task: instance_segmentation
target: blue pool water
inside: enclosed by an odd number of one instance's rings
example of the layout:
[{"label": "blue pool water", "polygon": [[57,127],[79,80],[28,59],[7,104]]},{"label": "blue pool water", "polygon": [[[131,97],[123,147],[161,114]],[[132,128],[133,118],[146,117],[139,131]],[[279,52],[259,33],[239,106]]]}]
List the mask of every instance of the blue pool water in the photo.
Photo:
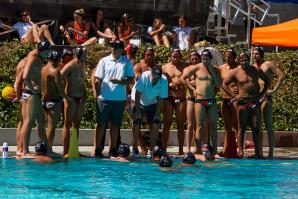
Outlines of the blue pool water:
[{"label": "blue pool water", "polygon": [[28,160],[0,159],[0,198],[94,198],[215,198],[298,198],[298,160],[222,160],[215,162],[203,163],[197,162],[195,166],[189,167],[181,167],[181,159],[174,159],[174,166],[172,170],[167,171],[161,170],[156,163],[145,160],[141,162],[125,163],[114,162],[105,160],[85,158],[50,164],[41,164]]}]

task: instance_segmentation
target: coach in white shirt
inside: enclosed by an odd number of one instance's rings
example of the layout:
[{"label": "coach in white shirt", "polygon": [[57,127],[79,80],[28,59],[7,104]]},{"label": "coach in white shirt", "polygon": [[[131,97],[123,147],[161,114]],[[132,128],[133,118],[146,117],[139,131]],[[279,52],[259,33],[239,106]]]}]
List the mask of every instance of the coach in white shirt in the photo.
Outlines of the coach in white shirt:
[{"label": "coach in white shirt", "polygon": [[143,72],[136,82],[132,90],[131,96],[132,100],[133,122],[134,122],[133,129],[133,154],[138,157],[138,139],[140,131],[140,126],[143,122],[142,118],[146,117],[148,123],[150,127],[150,149],[147,156],[151,156],[153,148],[156,144],[158,132],[160,121],[160,114],[161,98],[168,98],[168,83],[167,78],[163,75],[160,66],[154,66],[151,70]]},{"label": "coach in white shirt", "polygon": [[108,121],[111,121],[110,134],[111,139],[109,156],[118,156],[116,148],[117,143],[118,131],[121,125],[123,115],[125,106],[125,102],[127,98],[126,89],[126,85],[133,83],[134,79],[134,70],[131,61],[122,55],[124,50],[124,43],[121,41],[114,41],[112,44],[112,52],[110,55],[103,58],[99,61],[95,74],[95,83],[97,103],[96,110],[96,115],[97,125],[95,131],[94,148],[95,146],[95,156],[102,157],[102,150],[100,146],[101,141],[104,134],[106,125]]}]

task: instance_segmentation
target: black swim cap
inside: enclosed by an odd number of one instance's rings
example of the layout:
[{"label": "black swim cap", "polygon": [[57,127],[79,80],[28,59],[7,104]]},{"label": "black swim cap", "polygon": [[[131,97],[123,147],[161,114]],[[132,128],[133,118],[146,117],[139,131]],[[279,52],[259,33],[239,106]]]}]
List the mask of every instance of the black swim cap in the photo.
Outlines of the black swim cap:
[{"label": "black swim cap", "polygon": [[170,157],[168,156],[162,156],[159,164],[160,167],[171,167],[172,165],[172,161]]},{"label": "black swim cap", "polygon": [[68,56],[72,56],[73,54],[73,53],[72,49],[68,48],[64,48],[62,52],[62,57]]},{"label": "black swim cap", "polygon": [[208,49],[204,49],[201,53],[201,56],[208,56],[211,60],[212,58],[213,57],[211,53]]},{"label": "black swim cap", "polygon": [[78,58],[81,59],[81,57],[85,50],[83,47],[78,47],[75,49],[75,53]]},{"label": "black swim cap", "polygon": [[119,156],[122,157],[128,157],[130,153],[130,150],[129,145],[125,144],[120,144],[118,148]]},{"label": "black swim cap", "polygon": [[46,40],[42,40],[38,43],[37,48],[39,52],[41,52],[47,50],[49,50],[51,47],[50,43]]},{"label": "black swim cap", "polygon": [[264,48],[259,46],[257,46],[252,49],[254,50],[258,50],[262,58],[264,57],[264,52],[265,54]]},{"label": "black swim cap", "polygon": [[35,145],[35,150],[37,154],[41,155],[45,155],[47,152],[47,144],[45,142],[41,141],[39,142]]},{"label": "black swim cap", "polygon": [[237,54],[234,49],[235,48],[230,48],[225,52],[230,52],[233,56],[235,60],[237,56]]},{"label": "black swim cap", "polygon": [[153,150],[153,158],[158,157],[156,158],[161,158],[163,155],[163,149],[162,151],[161,147],[157,146],[155,146]]},{"label": "black swim cap", "polygon": [[183,162],[189,164],[194,164],[196,161],[194,154],[190,152],[189,152],[187,153],[186,153],[183,159]]},{"label": "black swim cap", "polygon": [[57,63],[59,60],[61,56],[61,55],[58,51],[55,50],[51,51],[48,55],[48,59],[54,61],[52,62]]}]

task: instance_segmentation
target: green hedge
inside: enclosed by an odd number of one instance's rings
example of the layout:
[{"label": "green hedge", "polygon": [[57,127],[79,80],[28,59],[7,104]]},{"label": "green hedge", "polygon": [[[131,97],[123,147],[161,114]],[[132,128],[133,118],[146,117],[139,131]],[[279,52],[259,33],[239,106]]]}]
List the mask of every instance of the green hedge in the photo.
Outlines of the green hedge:
[{"label": "green hedge", "polygon": [[[286,76],[286,81],[274,98],[273,111],[273,125],[275,130],[296,131],[298,130],[298,104],[297,106],[298,98],[298,55],[297,51],[285,51],[278,53],[266,53],[266,59],[270,59],[279,63]],[[18,62],[31,48],[30,46],[22,45],[16,41],[11,42],[4,42],[0,47],[0,90],[8,84],[13,84],[15,76],[15,69]],[[90,77],[93,69],[95,68],[100,58],[109,54],[109,49],[96,45],[88,48],[88,56],[87,60],[88,76],[86,84],[87,86],[88,98],[82,122],[82,128],[94,128],[95,120],[95,106],[92,98]],[[19,117],[19,107],[17,103],[8,102],[1,98],[0,101],[0,127],[7,128],[16,127]],[[171,50],[164,47],[155,47],[156,62],[161,65],[167,62],[170,51]],[[130,121],[127,115],[125,115],[122,128],[130,128]],[[217,46],[221,51],[225,51],[230,46],[221,44]],[[140,61],[144,47],[142,46],[139,51],[137,58]],[[188,52],[184,51],[183,54],[183,60],[187,62],[188,56],[187,57]],[[220,117],[218,121],[220,129],[224,128]],[[234,46],[239,53],[241,49],[239,46]]]}]

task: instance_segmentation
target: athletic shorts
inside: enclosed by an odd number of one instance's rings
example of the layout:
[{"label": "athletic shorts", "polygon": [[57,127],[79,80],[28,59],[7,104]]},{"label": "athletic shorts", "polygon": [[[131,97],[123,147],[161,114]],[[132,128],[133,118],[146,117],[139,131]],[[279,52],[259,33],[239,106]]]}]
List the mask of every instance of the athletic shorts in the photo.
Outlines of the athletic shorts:
[{"label": "athletic shorts", "polygon": [[107,123],[109,120],[110,119],[112,125],[118,126],[120,127],[122,122],[125,105],[125,101],[115,101],[109,100],[97,99],[96,108],[96,119],[97,123],[102,124],[107,124]]}]

